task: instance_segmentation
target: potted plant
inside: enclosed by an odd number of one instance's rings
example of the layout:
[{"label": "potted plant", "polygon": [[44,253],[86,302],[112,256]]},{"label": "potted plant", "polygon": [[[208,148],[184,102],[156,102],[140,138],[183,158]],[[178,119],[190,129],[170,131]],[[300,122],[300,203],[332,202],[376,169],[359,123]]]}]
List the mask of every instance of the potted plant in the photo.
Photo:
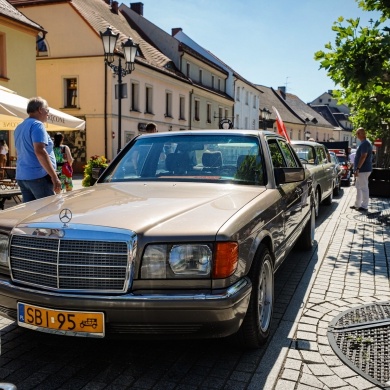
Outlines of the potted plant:
[{"label": "potted plant", "polygon": [[97,176],[108,166],[108,160],[103,156],[93,155],[84,167],[84,176],[82,181],[82,185],[83,187],[87,187],[91,186],[95,183],[97,179],[94,178],[93,172],[97,170],[99,170],[99,174]]}]

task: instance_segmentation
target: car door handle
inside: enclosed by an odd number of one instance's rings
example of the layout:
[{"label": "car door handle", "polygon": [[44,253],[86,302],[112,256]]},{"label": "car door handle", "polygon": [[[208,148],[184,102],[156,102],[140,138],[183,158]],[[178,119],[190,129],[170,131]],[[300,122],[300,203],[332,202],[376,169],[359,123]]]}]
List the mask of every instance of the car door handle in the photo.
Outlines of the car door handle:
[{"label": "car door handle", "polygon": [[303,189],[301,188],[296,188],[295,190],[296,194],[300,195],[298,196],[302,195],[303,191]]}]

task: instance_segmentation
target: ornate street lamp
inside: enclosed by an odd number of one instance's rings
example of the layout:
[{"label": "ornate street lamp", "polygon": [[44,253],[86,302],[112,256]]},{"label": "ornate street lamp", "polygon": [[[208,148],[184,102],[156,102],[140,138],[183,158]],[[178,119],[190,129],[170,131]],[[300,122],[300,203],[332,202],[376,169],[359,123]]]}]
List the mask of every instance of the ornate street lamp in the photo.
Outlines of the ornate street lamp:
[{"label": "ornate street lamp", "polygon": [[261,110],[260,111],[260,119],[262,120],[263,124],[263,129],[266,130],[267,128],[267,122],[269,121],[271,114],[271,112],[265,107]]},{"label": "ornate street lamp", "polygon": [[[104,50],[104,60],[107,66],[111,68],[114,74],[118,76],[118,148],[117,152],[120,152],[122,145],[122,137],[121,124],[122,116],[121,111],[122,89],[122,78],[131,73],[134,69],[135,57],[139,46],[133,42],[131,38],[128,38],[126,42],[121,44],[123,52],[122,54],[116,50],[116,46],[119,34],[114,34],[111,28],[109,26],[104,33],[100,32]],[[115,54],[118,58],[118,65],[114,65]],[[121,62],[123,55],[125,60],[125,67],[123,67]]]}]

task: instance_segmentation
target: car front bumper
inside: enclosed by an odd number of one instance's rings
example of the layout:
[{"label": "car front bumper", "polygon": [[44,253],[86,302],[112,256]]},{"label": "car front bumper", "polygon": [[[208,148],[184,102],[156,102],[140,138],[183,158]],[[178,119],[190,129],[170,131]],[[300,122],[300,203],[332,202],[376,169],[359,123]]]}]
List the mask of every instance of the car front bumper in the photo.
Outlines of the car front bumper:
[{"label": "car front bumper", "polygon": [[34,289],[15,285],[6,277],[0,275],[0,314],[12,319],[17,320],[17,303],[22,302],[41,307],[57,310],[88,312],[104,312],[106,335],[115,334],[138,337],[163,336],[167,335],[177,338],[206,338],[225,337],[237,332],[244,318],[249,302],[252,286],[249,279],[244,278],[227,288],[211,294],[178,292],[171,292],[164,294],[151,294],[95,295],[86,295],[66,294]]}]

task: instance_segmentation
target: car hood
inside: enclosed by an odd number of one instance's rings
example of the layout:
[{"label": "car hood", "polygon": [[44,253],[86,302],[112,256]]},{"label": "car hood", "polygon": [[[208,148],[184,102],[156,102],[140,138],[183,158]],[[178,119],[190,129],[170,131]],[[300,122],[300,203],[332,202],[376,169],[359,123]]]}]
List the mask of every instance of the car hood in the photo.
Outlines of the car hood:
[{"label": "car hood", "polygon": [[165,235],[215,235],[223,224],[253,199],[265,191],[265,187],[261,187],[225,184],[168,182],[162,183],[139,182],[117,183],[100,184],[87,188],[38,200],[13,207],[2,212],[0,226],[11,228],[19,224],[60,224],[59,213],[66,208],[72,212],[72,219],[69,224],[69,228],[74,224],[82,224],[120,228],[132,230],[138,234]]}]

